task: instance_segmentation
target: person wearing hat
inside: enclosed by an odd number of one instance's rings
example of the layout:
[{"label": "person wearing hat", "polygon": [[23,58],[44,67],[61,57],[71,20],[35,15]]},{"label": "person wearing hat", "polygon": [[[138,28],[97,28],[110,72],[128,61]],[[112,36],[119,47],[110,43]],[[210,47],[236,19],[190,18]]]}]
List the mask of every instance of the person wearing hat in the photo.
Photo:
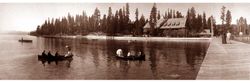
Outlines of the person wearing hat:
[{"label": "person wearing hat", "polygon": [[65,55],[65,57],[69,57],[73,56],[72,51],[71,53],[71,48],[68,46],[66,46],[66,47],[68,51]]},{"label": "person wearing hat", "polygon": [[49,50],[48,54],[48,58],[52,58],[53,56]]},{"label": "person wearing hat", "polygon": [[43,58],[44,57],[47,56],[45,52],[45,49],[42,53]]},{"label": "person wearing hat", "polygon": [[55,56],[56,57],[60,56],[59,55],[58,51],[56,51]]},{"label": "person wearing hat", "polygon": [[117,56],[121,57],[125,57],[123,55],[123,50],[122,49],[118,49],[116,52]]}]

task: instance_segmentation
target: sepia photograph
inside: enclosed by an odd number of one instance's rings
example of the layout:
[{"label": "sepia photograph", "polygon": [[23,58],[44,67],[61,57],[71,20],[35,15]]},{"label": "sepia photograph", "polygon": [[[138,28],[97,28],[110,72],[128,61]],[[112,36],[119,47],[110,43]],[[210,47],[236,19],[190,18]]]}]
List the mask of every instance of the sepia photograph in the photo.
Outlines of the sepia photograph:
[{"label": "sepia photograph", "polygon": [[0,3],[0,74],[0,80],[250,80],[250,24],[250,3],[171,3],[163,2],[137,3],[133,2],[111,3],[83,3],[34,3]]}]

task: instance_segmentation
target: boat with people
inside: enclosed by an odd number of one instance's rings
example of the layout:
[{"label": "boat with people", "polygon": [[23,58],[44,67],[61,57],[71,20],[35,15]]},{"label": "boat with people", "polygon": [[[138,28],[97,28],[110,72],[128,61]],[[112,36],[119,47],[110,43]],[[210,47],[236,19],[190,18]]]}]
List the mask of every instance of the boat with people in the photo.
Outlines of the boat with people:
[{"label": "boat with people", "polygon": [[65,55],[50,55],[52,56],[48,55],[38,55],[38,60],[41,61],[60,61],[69,60],[73,60],[73,55],[67,56],[65,58]]},{"label": "boat with people", "polygon": [[58,61],[69,60],[69,61],[73,60],[73,56],[74,56],[71,51],[71,48],[68,46],[66,46],[66,47],[68,51],[65,55],[61,55],[57,52],[59,51],[56,51],[55,55],[52,55],[50,52],[50,50],[46,55],[45,50],[43,51],[41,55],[38,55],[38,60],[43,61]]},{"label": "boat with people", "polygon": [[44,67],[46,63],[51,64],[53,62],[55,62],[56,65],[58,65],[58,63],[62,61],[66,61],[68,63],[67,66],[68,67],[70,67],[70,63],[72,62],[73,58],[73,54],[68,55],[68,53],[65,55],[59,55],[57,51],[55,54],[56,55],[52,55],[50,52],[50,50],[46,55],[45,51],[45,49],[41,55],[38,55],[38,61],[41,61]]},{"label": "boat with people", "polygon": [[17,41],[22,42],[26,42],[31,43],[33,41],[31,40],[21,38],[21,39]]},{"label": "boat with people", "polygon": [[118,49],[116,52],[116,56],[118,59],[129,60],[145,60],[145,54],[141,52],[136,52],[132,51],[127,53],[127,55],[123,53],[122,49]]}]

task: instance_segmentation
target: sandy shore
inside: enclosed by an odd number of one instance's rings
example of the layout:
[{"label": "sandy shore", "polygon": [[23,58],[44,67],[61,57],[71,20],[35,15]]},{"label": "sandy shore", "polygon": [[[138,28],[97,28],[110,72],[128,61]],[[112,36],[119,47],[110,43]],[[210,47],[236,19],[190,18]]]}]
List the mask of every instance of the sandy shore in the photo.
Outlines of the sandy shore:
[{"label": "sandy shore", "polygon": [[84,38],[94,40],[113,40],[111,39],[116,40],[124,40],[139,41],[204,41],[211,40],[211,38],[192,38],[178,37],[179,38],[175,37],[177,38],[169,37],[134,37],[118,36],[100,36],[92,35],[82,36],[78,35],[76,36],[45,36],[43,37],[56,38]]},{"label": "sandy shore", "polygon": [[210,40],[212,39],[210,38],[183,38],[185,37],[181,38],[177,38],[163,37],[116,37],[102,36],[83,36],[84,38],[91,39],[107,39],[122,40],[129,40],[144,41],[194,41],[207,40],[205,41]]}]

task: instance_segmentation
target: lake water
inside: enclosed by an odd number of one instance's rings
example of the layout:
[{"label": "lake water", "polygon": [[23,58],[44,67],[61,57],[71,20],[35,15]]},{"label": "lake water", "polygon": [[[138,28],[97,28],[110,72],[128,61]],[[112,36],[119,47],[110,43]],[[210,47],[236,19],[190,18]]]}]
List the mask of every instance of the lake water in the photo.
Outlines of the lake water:
[{"label": "lake water", "polygon": [[[0,35],[0,57],[0,79],[64,79],[167,79],[195,79],[196,77],[202,62],[206,54],[207,49],[209,45],[209,41],[193,42],[153,42],[126,41],[102,40],[73,39],[67,38],[46,38],[30,36],[10,35]],[[66,50],[65,45],[68,45],[72,47],[73,54],[75,55],[72,62],[62,61],[57,64],[55,62],[47,63],[43,63],[39,61],[37,55],[40,54],[43,50],[50,51],[54,54],[57,50],[61,54],[65,54]],[[115,53],[118,48],[121,48],[125,50],[140,50],[144,52],[146,56],[145,61],[127,61],[115,58]],[[31,39],[34,41],[31,43],[21,43],[17,41],[22,37],[26,39]]]}]

